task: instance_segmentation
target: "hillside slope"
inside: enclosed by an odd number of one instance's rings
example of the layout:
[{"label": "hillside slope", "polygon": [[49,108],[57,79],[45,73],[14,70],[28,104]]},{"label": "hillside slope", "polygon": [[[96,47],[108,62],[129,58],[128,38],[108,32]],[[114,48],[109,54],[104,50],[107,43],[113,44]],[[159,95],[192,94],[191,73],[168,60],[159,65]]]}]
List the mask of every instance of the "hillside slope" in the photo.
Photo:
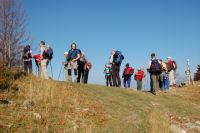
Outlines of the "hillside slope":
[{"label": "hillside slope", "polygon": [[181,132],[196,133],[200,132],[200,89],[199,85],[173,90],[167,93],[160,93],[157,97],[149,93],[140,92],[136,92],[132,90],[128,90],[116,88],[111,88],[95,85],[86,85],[61,82],[40,79],[33,76],[23,77],[13,82],[20,88],[17,92],[9,91],[11,92],[0,92],[0,101],[7,101],[7,103],[0,103],[0,132],[11,132],[20,133],[24,132],[37,133],[69,133],[73,132],[88,133],[162,133]]}]

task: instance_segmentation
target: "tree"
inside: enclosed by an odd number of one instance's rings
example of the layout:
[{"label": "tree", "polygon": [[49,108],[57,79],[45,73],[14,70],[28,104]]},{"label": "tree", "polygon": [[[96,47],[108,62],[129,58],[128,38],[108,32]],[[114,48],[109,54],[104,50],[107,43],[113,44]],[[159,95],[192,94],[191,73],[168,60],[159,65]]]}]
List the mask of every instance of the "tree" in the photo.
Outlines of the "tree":
[{"label": "tree", "polygon": [[27,14],[25,10],[24,10],[22,6],[21,1],[17,0],[0,0],[0,59],[4,61],[8,67],[16,66],[21,64],[22,62],[22,55],[23,45],[29,42],[30,40],[30,36],[28,32],[27,34]]},{"label": "tree", "polygon": [[197,71],[194,76],[194,81],[196,81],[200,80],[200,65],[198,65],[197,70]]}]

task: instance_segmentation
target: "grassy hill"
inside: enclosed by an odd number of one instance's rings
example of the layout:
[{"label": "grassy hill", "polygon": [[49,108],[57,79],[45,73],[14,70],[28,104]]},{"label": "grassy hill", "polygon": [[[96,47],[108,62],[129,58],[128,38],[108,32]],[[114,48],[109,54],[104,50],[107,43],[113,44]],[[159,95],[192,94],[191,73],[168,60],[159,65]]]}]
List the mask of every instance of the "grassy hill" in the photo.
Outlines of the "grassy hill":
[{"label": "grassy hill", "polygon": [[200,87],[197,85],[171,90],[166,93],[160,93],[157,97],[149,93],[141,92],[136,92],[131,89],[128,90],[116,88],[111,88],[95,85],[87,85],[45,80],[32,76],[24,76],[18,79],[12,80],[12,84],[18,89],[11,90],[8,92],[0,92],[0,98],[1,102],[0,111],[0,132],[5,133],[9,132],[22,133],[74,133],[78,132],[83,133],[164,133],[181,132],[196,133],[200,132]]}]

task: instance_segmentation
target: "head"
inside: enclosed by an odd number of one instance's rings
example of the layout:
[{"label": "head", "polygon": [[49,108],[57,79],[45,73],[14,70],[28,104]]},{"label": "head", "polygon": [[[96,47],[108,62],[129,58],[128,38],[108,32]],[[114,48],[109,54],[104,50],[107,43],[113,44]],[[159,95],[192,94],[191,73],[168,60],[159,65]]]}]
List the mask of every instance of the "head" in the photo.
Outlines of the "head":
[{"label": "head", "polygon": [[66,57],[68,57],[68,52],[64,52],[64,57],[68,58]]},{"label": "head", "polygon": [[40,47],[41,47],[45,46],[45,42],[43,41],[40,42]]},{"label": "head", "polygon": [[152,53],[151,56],[152,60],[154,58],[156,58],[156,54],[154,53]]},{"label": "head", "polygon": [[139,69],[144,72],[144,68],[142,67]]},{"label": "head", "polygon": [[108,68],[109,66],[109,64],[106,64],[105,67]]},{"label": "head", "polygon": [[163,60],[162,59],[159,60],[162,64]]},{"label": "head", "polygon": [[130,67],[129,66],[128,62],[126,65],[126,68]]},{"label": "head", "polygon": [[25,47],[29,48],[32,46],[28,45]]},{"label": "head", "polygon": [[170,57],[167,58],[168,62],[169,61],[173,59]]},{"label": "head", "polygon": [[117,52],[114,50],[110,53],[113,55]]},{"label": "head", "polygon": [[72,43],[71,45],[71,49],[74,50],[78,47],[77,46],[76,43]]}]

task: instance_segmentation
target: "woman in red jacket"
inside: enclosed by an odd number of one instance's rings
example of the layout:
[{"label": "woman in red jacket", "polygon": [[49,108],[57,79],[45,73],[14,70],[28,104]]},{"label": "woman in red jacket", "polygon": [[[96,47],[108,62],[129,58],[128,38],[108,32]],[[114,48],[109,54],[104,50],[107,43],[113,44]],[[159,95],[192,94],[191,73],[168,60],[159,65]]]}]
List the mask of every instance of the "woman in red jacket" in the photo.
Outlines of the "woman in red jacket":
[{"label": "woman in red jacket", "polygon": [[144,68],[140,68],[142,69],[138,69],[137,73],[135,75],[135,79],[137,82],[137,90],[140,91],[142,90],[142,81],[145,76],[144,72]]}]

